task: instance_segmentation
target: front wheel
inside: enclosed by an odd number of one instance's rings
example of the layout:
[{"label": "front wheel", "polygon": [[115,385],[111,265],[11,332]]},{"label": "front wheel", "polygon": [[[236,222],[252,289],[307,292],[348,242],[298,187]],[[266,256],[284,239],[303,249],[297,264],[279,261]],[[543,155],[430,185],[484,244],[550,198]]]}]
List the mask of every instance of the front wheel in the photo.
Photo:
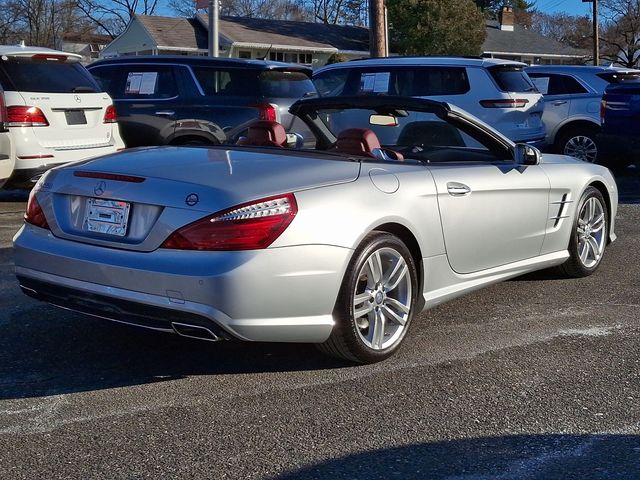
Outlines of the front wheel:
[{"label": "front wheel", "polygon": [[608,212],[606,203],[601,192],[594,187],[590,186],[585,191],[578,204],[577,213],[573,222],[571,238],[569,244],[569,258],[560,268],[561,273],[571,277],[584,277],[590,275],[596,271],[603,257],[607,242],[608,230]]},{"label": "front wheel", "polygon": [[402,241],[391,234],[379,232],[369,234],[355,252],[344,278],[335,307],[334,316],[336,323],[329,339],[317,347],[324,353],[358,363],[373,363],[386,359],[397,350],[405,337],[413,317],[418,293],[417,273],[413,257]]}]

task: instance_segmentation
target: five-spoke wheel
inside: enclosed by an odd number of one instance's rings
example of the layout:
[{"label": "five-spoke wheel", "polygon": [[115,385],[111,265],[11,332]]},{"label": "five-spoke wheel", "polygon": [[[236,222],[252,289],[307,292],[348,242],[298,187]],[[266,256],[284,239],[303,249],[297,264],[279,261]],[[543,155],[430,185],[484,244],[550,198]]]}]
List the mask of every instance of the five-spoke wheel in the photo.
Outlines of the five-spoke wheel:
[{"label": "five-spoke wheel", "polygon": [[385,359],[397,349],[405,336],[414,313],[417,293],[417,274],[413,257],[403,242],[391,234],[380,232],[374,232],[368,235],[356,251],[345,275],[334,313],[336,324],[329,339],[318,347],[325,353],[360,363],[371,363]]},{"label": "five-spoke wheel", "polygon": [[569,259],[560,267],[562,273],[574,277],[581,277],[590,275],[596,270],[602,259],[607,242],[608,226],[608,212],[606,203],[600,191],[594,187],[590,186],[585,191],[578,203],[576,216],[573,223],[573,228],[568,250],[570,255]]}]

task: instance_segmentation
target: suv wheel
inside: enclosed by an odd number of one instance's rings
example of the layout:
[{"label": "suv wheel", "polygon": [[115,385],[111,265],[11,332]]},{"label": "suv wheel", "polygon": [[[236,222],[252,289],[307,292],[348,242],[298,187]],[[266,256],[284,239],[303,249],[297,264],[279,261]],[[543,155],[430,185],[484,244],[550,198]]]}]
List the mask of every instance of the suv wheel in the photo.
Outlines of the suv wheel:
[{"label": "suv wheel", "polygon": [[566,155],[572,156],[589,163],[596,163],[598,159],[598,146],[596,140],[596,136],[599,129],[596,127],[584,126],[582,127],[575,127],[568,130],[561,135],[558,140],[557,145],[559,153]]}]

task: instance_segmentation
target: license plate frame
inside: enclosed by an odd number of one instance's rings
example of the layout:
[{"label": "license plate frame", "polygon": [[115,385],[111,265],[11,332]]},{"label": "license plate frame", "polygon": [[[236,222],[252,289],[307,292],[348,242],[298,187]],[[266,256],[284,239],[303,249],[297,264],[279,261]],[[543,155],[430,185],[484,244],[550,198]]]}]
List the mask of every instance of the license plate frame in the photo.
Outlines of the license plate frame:
[{"label": "license plate frame", "polygon": [[86,231],[99,234],[122,238],[126,235],[129,221],[129,215],[131,206],[129,202],[96,198],[87,198],[84,223]]},{"label": "license plate frame", "polygon": [[68,125],[86,125],[87,121],[85,111],[80,109],[71,109],[69,110],[65,110],[65,114],[66,120]]}]

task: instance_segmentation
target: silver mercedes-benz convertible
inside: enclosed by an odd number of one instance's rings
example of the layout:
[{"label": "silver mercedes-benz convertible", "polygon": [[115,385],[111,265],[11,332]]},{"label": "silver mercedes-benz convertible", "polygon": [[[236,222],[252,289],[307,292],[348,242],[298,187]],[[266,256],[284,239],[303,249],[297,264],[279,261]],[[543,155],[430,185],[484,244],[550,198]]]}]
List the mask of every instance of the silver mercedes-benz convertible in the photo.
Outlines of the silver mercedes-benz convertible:
[{"label": "silver mercedes-benz convertible", "polygon": [[236,339],[251,341],[316,343],[323,352],[362,364],[382,360],[395,352],[407,334],[414,316],[420,311],[486,285],[551,266],[570,277],[588,276],[598,268],[607,244],[613,240],[618,190],[608,169],[564,156],[541,154],[530,145],[514,144],[495,130],[450,104],[412,98],[382,96],[304,99],[290,107],[297,119],[290,134],[277,122],[262,120],[248,126],[236,145],[132,150],[51,170],[37,183],[29,198],[24,225],[14,238],[16,274],[23,291],[29,296],[96,317],[207,340]]}]

